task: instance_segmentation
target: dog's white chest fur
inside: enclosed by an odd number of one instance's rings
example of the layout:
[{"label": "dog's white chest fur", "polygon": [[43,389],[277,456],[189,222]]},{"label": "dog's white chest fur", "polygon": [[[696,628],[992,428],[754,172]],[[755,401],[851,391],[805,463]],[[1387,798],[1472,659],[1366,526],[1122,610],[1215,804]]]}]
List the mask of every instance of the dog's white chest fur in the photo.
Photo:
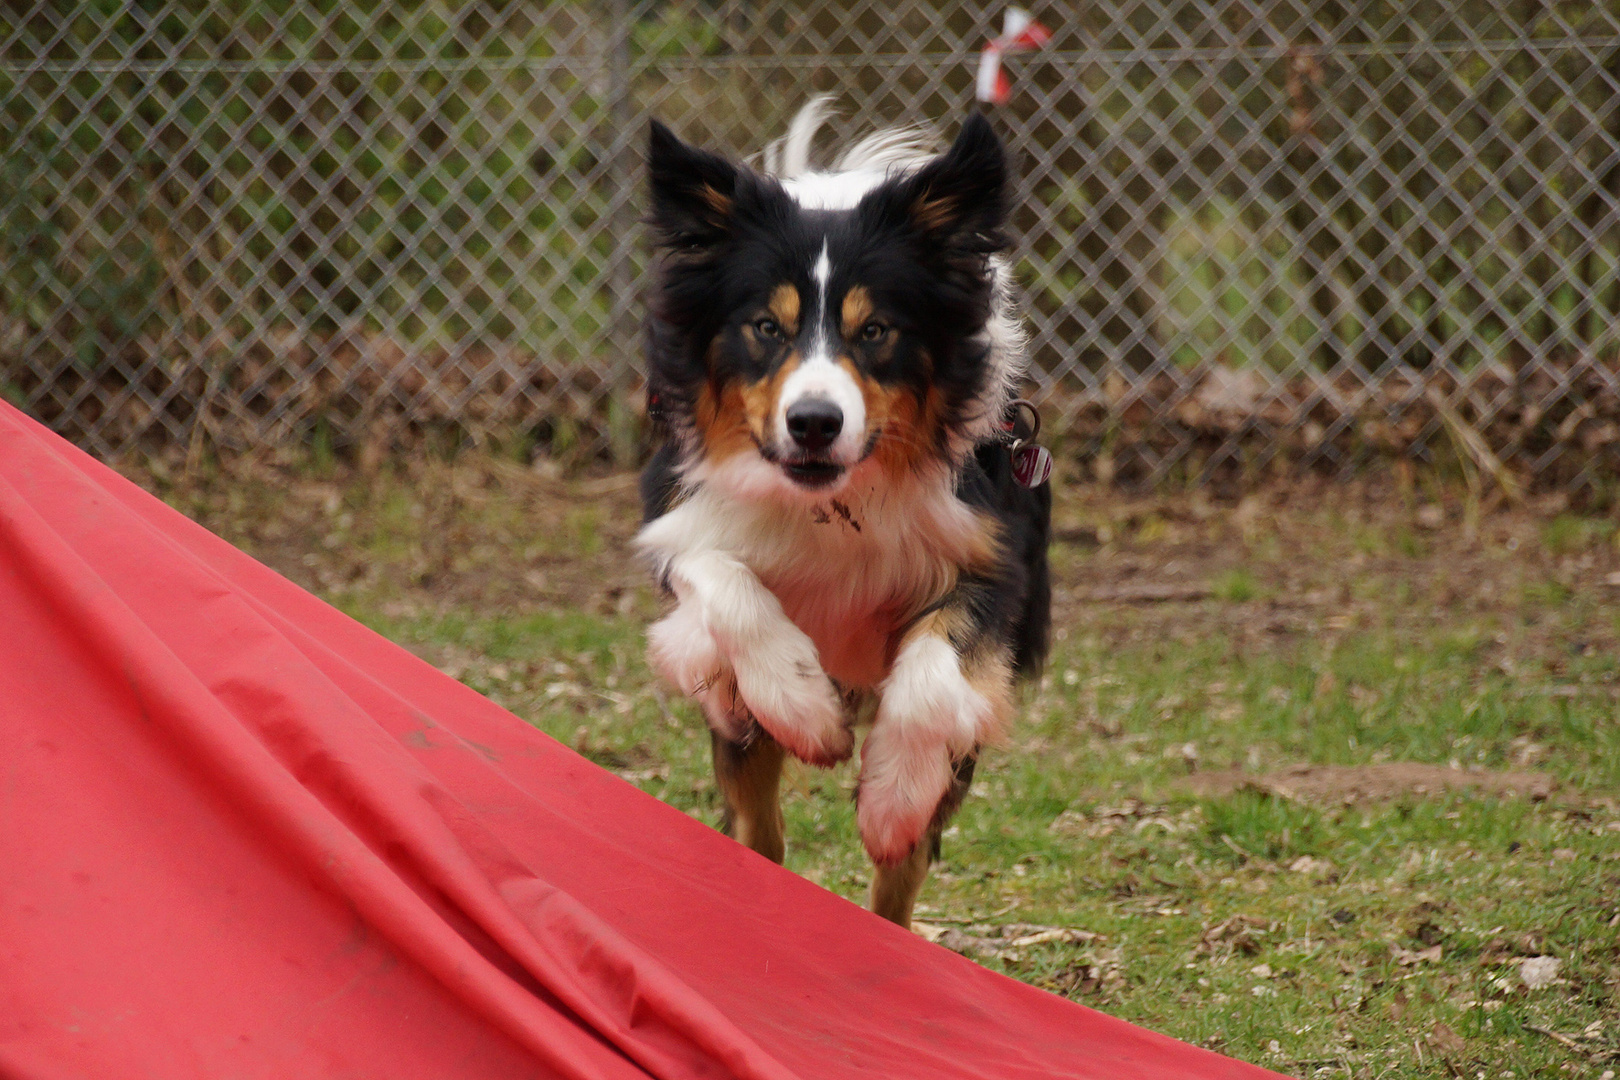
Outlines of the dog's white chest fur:
[{"label": "dog's white chest fur", "polygon": [[912,482],[900,490],[855,477],[836,494],[819,499],[765,500],[734,496],[710,486],[701,487],[677,507],[644,528],[636,544],[671,570],[705,553],[720,553],[742,563],[779,602],[785,616],[815,643],[824,671],[846,687],[872,688],[886,675],[891,638],[900,621],[947,591],[983,533],[983,523],[953,493],[947,476]]}]

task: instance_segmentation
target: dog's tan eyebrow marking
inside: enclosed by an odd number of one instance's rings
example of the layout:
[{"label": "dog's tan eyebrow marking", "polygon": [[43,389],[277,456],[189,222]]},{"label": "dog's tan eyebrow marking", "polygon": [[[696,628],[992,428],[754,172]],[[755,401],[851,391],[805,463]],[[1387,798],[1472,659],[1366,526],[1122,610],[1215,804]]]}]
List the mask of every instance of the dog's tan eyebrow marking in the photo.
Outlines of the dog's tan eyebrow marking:
[{"label": "dog's tan eyebrow marking", "polygon": [[777,286],[771,294],[767,307],[771,314],[791,338],[797,334],[801,309],[801,297],[797,288],[790,283],[782,283]]},{"label": "dog's tan eyebrow marking", "polygon": [[845,339],[856,339],[865,323],[876,313],[868,290],[863,286],[857,285],[851,287],[845,294],[841,309],[841,328]]}]

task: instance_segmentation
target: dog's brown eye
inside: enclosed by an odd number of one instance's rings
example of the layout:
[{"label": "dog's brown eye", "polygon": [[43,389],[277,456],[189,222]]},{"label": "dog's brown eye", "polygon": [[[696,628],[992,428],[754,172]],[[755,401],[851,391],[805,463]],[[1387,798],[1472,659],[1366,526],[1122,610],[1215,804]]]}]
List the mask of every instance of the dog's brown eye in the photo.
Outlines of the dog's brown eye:
[{"label": "dog's brown eye", "polygon": [[757,321],[754,325],[756,332],[767,338],[778,339],[783,335],[780,325],[774,320],[766,318]]},{"label": "dog's brown eye", "polygon": [[871,321],[864,325],[861,331],[861,339],[868,342],[874,342],[882,339],[888,331],[887,327],[877,321]]}]

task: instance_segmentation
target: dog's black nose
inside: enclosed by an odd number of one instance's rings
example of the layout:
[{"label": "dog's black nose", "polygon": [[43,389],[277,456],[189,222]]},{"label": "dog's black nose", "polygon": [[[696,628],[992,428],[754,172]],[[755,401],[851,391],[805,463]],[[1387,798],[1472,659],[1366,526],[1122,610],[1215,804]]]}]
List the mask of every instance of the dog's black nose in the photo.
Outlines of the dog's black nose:
[{"label": "dog's black nose", "polygon": [[807,398],[791,404],[786,413],[786,423],[789,433],[797,445],[812,453],[825,450],[840,434],[843,424],[843,413],[835,403],[823,398]]}]

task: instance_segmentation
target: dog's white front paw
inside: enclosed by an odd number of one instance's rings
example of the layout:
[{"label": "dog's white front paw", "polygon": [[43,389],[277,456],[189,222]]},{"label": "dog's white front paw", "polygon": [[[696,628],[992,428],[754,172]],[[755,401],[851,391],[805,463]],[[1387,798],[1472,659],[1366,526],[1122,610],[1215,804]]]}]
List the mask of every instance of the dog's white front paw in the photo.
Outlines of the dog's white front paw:
[{"label": "dog's white front paw", "polygon": [[905,645],[884,685],[873,728],[863,746],[856,815],[862,840],[874,862],[891,865],[905,858],[923,837],[952,781],[954,760],[972,751],[991,732],[995,719],[995,708],[963,675],[955,652],[944,639],[924,635]]},{"label": "dog's white front paw", "polygon": [[720,668],[721,662],[719,647],[694,605],[681,604],[668,615],[647,629],[649,656],[655,669],[667,680],[685,693],[692,694]]},{"label": "dog's white front paw", "polygon": [[850,757],[854,741],[839,694],[821,668],[814,642],[786,620],[750,641],[723,643],[713,634],[695,605],[683,604],[648,629],[649,656],[655,669],[668,681],[701,704],[712,730],[733,741],[743,739],[751,719],[757,722],[788,751],[812,764],[829,765]]},{"label": "dog's white front paw", "polygon": [[739,741],[747,731],[747,715],[740,702],[734,674],[721,654],[718,644],[693,606],[680,605],[666,617],[647,629],[649,656],[653,666],[670,684],[700,703],[712,730],[732,741]]},{"label": "dog's white front paw", "polygon": [[785,620],[754,640],[734,646],[730,657],[740,695],[755,719],[788,751],[811,764],[827,766],[848,758],[853,748],[853,738],[840,695],[821,667],[815,644],[799,629]]},{"label": "dog's white front paw", "polygon": [[862,745],[860,777],[857,792],[857,821],[861,839],[874,863],[891,866],[904,860],[922,839],[940,803],[949,790],[952,777],[951,755],[942,743],[910,745],[892,729],[884,730],[881,719]]}]

